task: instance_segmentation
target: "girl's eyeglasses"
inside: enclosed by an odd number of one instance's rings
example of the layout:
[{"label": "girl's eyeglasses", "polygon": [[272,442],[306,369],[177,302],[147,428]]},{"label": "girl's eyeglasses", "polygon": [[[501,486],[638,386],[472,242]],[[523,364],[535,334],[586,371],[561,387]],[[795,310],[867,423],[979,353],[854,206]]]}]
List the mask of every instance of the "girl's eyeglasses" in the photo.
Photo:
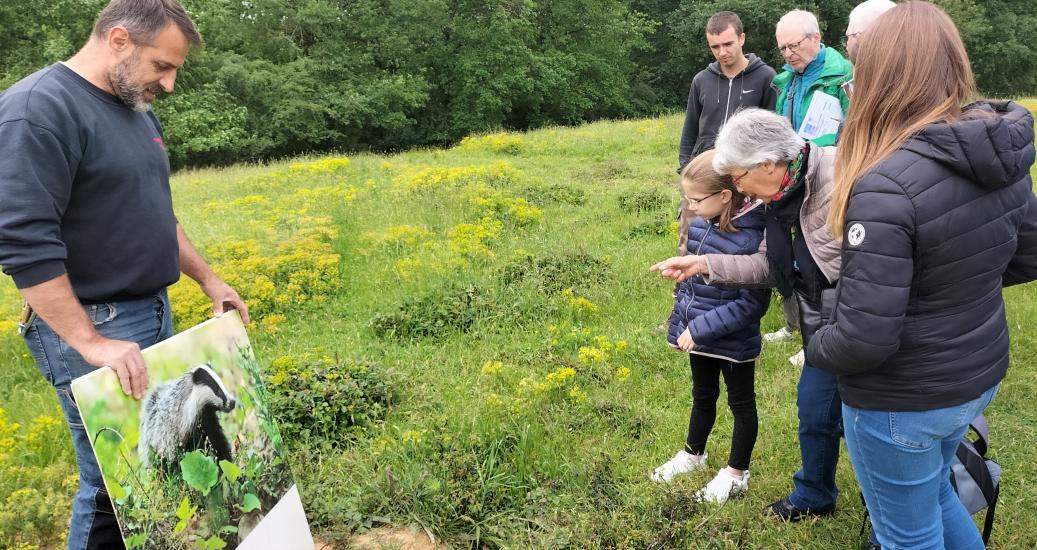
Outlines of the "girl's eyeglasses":
[{"label": "girl's eyeglasses", "polygon": [[707,199],[722,192],[722,190],[708,195],[699,199],[685,198],[688,207],[691,208],[697,207],[700,204]]}]

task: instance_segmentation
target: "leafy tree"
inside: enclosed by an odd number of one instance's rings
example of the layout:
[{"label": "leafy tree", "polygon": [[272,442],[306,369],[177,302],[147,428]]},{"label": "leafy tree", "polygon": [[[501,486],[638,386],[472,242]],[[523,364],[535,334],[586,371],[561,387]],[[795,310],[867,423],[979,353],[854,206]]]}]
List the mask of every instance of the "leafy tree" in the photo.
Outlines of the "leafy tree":
[{"label": "leafy tree", "polygon": [[[683,109],[691,77],[712,60],[703,35],[707,18],[716,11],[731,10],[741,15],[747,35],[745,51],[756,53],[775,68],[782,64],[772,36],[776,21],[786,10],[801,8],[817,12],[827,45],[839,47],[854,0],[759,1],[741,0],[297,0],[182,0],[199,27],[207,45],[191,55],[179,76],[176,94],[155,103],[164,124],[174,166],[221,164],[329,150],[395,150],[420,145],[449,143],[469,134],[499,128],[526,129],[548,124],[569,124],[606,117],[634,116]],[[980,88],[989,95],[1008,96],[1037,92],[1037,16],[1028,0],[935,0],[955,19],[971,56]],[[5,31],[0,37],[0,91],[40,67],[70,56],[88,38],[93,20],[107,0],[4,0],[0,5]]]}]

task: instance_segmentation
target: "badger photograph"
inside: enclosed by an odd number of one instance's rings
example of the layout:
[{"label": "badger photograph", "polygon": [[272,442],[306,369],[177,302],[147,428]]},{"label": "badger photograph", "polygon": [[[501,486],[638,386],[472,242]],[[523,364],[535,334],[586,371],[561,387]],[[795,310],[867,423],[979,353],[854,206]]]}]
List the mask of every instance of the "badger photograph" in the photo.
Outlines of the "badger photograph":
[{"label": "badger photograph", "polygon": [[[128,548],[266,548],[265,544],[256,545],[251,542],[265,537],[267,515],[288,494],[298,499],[279,431],[273,420],[257,362],[239,317],[234,313],[203,324],[142,352],[149,371],[149,388],[140,400],[124,394],[110,369],[101,369],[77,380],[72,386]],[[253,531],[257,536],[245,543]],[[299,520],[305,529],[305,515]]]},{"label": "badger photograph", "polygon": [[218,413],[229,413],[235,408],[235,399],[208,363],[194,367],[180,378],[153,387],[142,400],[138,447],[141,465],[146,468],[150,462],[149,458],[153,451],[164,468],[168,468],[185,452],[200,450],[219,460],[232,461],[230,444],[219,422]]}]

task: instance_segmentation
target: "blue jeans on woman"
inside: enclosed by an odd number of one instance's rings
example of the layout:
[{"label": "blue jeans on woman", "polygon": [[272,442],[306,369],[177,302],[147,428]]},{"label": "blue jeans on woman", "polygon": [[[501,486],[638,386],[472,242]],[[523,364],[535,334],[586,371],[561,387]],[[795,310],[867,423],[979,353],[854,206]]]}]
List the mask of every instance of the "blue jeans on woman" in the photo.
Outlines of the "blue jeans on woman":
[{"label": "blue jeans on woman", "polygon": [[[55,388],[70,430],[80,474],[78,491],[74,499],[68,539],[68,550],[123,548],[121,535],[111,502],[104,485],[101,473],[90,444],[90,436],[86,431],[70,389],[72,380],[96,370],[62,339],[41,319],[37,319],[27,330],[24,337],[41,373]],[[143,349],[172,335],[172,319],[166,291],[162,290],[156,295],[140,299],[84,306],[87,314],[100,334],[108,338],[135,342]]]},{"label": "blue jeans on woman", "polygon": [[984,545],[978,530],[950,484],[950,468],[957,448],[971,421],[983,411],[992,400],[999,386],[995,385],[973,400],[957,406],[918,412],[886,412],[865,410],[843,405],[844,428],[848,450],[872,520],[874,530],[883,549],[936,549],[961,550],[983,549]]},{"label": "blue jeans on woman", "polygon": [[797,408],[799,420],[798,433],[802,467],[794,476],[794,489],[788,500],[798,509],[824,513],[834,509],[838,493],[835,479],[840,450],[842,407],[836,375],[807,365],[803,367],[797,388]]}]

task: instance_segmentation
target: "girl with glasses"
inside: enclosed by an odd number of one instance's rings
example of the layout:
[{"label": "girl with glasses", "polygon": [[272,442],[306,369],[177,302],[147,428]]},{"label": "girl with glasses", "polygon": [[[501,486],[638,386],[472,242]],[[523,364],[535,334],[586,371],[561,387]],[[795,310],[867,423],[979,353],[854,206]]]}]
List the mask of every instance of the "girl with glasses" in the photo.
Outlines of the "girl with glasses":
[{"label": "girl with glasses", "polygon": [[[654,481],[665,483],[680,475],[707,468],[706,443],[715,422],[720,376],[724,378],[734,422],[730,452],[725,467],[697,494],[700,499],[719,503],[748,489],[750,457],[757,437],[758,421],[754,388],[755,361],[761,350],[760,320],[769,305],[769,290],[746,290],[708,286],[700,276],[685,279],[678,287],[676,304],[670,316],[668,342],[674,348],[689,354],[692,379],[692,407],[684,449],[654,471],[651,477]],[[713,150],[697,155],[682,171],[681,187],[686,207],[681,215],[696,218],[688,224],[686,247],[689,254],[755,254],[759,248],[765,224],[761,208],[738,191],[730,177],[713,171]]]}]

